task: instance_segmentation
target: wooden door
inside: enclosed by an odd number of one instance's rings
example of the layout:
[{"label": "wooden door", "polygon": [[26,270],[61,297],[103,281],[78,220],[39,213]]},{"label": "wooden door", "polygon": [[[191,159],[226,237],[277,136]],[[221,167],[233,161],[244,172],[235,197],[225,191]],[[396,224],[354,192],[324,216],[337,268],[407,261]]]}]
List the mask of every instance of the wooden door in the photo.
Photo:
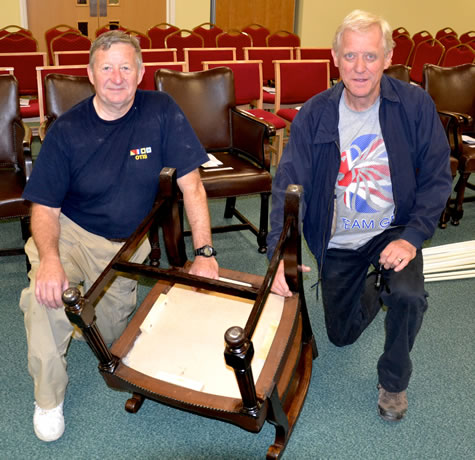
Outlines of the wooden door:
[{"label": "wooden door", "polygon": [[216,24],[225,30],[234,29],[240,30],[251,23],[256,23],[268,28],[271,33],[281,30],[286,30],[292,32],[294,28],[295,0],[216,0]]},{"label": "wooden door", "polygon": [[87,37],[95,39],[95,32],[99,27],[112,21],[116,22],[125,27],[144,33],[154,25],[166,21],[166,10],[167,0],[41,0],[27,0],[28,25],[38,42],[40,51],[46,51],[46,45],[44,35],[45,31],[60,24],[66,24],[84,31],[84,24],[87,24]]}]

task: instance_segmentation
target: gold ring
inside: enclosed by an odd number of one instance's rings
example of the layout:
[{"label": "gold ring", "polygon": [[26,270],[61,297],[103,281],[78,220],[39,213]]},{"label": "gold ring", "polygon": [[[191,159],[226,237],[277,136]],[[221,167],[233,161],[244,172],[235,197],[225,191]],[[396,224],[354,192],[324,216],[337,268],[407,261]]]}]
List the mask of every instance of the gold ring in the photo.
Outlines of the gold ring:
[{"label": "gold ring", "polygon": [[402,258],[398,258],[398,261],[401,262],[404,260]]}]

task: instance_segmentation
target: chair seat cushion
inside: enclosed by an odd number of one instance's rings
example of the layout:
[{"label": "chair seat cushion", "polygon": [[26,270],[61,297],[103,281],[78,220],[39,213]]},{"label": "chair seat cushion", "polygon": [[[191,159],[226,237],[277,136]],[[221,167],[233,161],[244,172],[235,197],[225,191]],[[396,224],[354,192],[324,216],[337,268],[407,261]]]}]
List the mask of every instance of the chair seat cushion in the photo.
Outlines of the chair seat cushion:
[{"label": "chair seat cushion", "polygon": [[39,115],[39,106],[38,99],[30,99],[29,101],[29,105],[27,106],[20,106],[20,110],[21,116],[23,119],[27,118],[31,118],[38,117]]},{"label": "chair seat cushion", "polygon": [[272,185],[272,176],[268,171],[233,153],[221,152],[213,152],[214,156],[224,164],[218,168],[200,168],[200,173],[203,184],[209,198],[216,198],[226,196],[237,196],[268,192],[270,193]]},{"label": "chair seat cushion", "polygon": [[262,109],[249,109],[248,112],[259,118],[272,124],[276,129],[276,130],[285,128],[286,126],[284,120],[273,113]]},{"label": "chair seat cushion", "polygon": [[278,116],[281,117],[286,120],[292,122],[298,113],[298,110],[293,108],[283,108],[285,109],[280,109],[277,113]]},{"label": "chair seat cushion", "polygon": [[274,93],[270,93],[264,90],[263,93],[263,103],[272,104],[276,103],[275,102],[275,95]]},{"label": "chair seat cushion", "polygon": [[0,170],[0,219],[28,216],[30,213],[30,203],[21,198],[24,186],[24,181],[22,175],[11,170]]}]

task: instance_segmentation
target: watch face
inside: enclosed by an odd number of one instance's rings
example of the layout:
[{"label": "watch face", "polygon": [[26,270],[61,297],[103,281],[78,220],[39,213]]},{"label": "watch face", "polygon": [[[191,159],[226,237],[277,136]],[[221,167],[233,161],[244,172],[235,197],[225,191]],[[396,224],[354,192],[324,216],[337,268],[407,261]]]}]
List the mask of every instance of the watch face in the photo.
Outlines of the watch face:
[{"label": "watch face", "polygon": [[209,246],[205,246],[204,248],[203,246],[203,254],[207,257],[211,257],[213,253],[213,249]]}]

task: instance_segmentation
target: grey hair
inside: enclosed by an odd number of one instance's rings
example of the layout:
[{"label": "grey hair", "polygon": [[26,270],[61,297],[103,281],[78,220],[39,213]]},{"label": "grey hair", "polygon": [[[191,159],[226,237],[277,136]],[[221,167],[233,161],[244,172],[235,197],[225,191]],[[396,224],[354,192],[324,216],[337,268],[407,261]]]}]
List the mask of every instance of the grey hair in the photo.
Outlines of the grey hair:
[{"label": "grey hair", "polygon": [[92,43],[89,54],[89,67],[92,68],[94,64],[95,57],[95,53],[100,49],[105,51],[110,49],[112,45],[120,43],[127,44],[133,47],[135,51],[135,56],[138,69],[142,68],[143,62],[140,45],[137,39],[133,36],[125,33],[119,30],[113,30],[102,34]]},{"label": "grey hair", "polygon": [[372,13],[360,10],[354,10],[345,17],[343,21],[337,29],[334,37],[332,46],[335,54],[338,55],[339,47],[340,47],[343,33],[347,30],[362,32],[367,30],[374,25],[379,26],[382,33],[383,44],[385,56],[387,56],[394,47],[394,43],[392,39],[392,30],[388,22],[382,17]]}]

